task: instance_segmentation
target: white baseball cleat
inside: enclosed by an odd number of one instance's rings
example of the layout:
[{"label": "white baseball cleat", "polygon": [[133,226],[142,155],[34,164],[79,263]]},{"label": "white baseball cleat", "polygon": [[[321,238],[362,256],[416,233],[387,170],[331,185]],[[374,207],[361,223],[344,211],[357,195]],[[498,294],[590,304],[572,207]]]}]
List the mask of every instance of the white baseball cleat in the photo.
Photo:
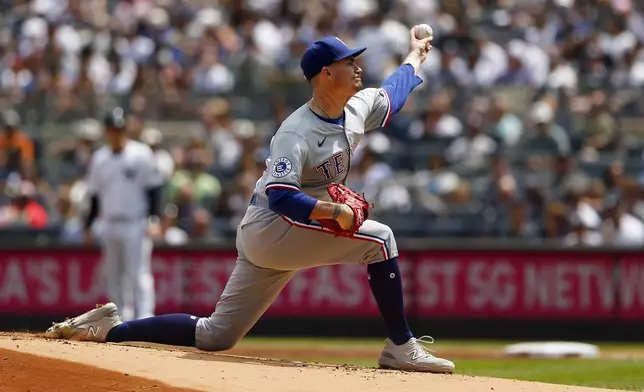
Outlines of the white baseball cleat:
[{"label": "white baseball cleat", "polygon": [[109,303],[104,305],[99,305],[94,309],[74,318],[65,320],[59,323],[55,323],[46,331],[45,336],[51,338],[85,341],[105,342],[108,332],[114,327],[122,323],[117,307],[114,303]]},{"label": "white baseball cleat", "polygon": [[390,339],[386,339],[386,343],[384,348],[378,361],[379,366],[384,369],[390,369],[412,371],[436,373],[453,373],[455,366],[451,361],[433,356],[427,351],[432,351],[423,346],[422,343],[433,343],[434,339],[429,336],[423,336],[417,339],[413,337],[406,343],[401,345],[396,345]]}]

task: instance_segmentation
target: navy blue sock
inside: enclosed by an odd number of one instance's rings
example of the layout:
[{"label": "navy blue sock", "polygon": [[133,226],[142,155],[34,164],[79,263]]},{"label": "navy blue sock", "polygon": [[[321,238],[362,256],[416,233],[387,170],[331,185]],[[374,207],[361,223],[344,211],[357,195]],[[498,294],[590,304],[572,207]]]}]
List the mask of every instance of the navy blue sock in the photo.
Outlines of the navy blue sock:
[{"label": "navy blue sock", "polygon": [[369,264],[367,267],[370,287],[385,323],[389,337],[395,344],[400,345],[406,343],[412,336],[406,318],[404,309],[402,279],[399,270],[397,258],[393,258],[382,262]]},{"label": "navy blue sock", "polygon": [[146,342],[179,346],[195,347],[195,336],[196,326],[198,318],[187,314],[169,314],[125,322],[111,329],[107,336],[107,342]]}]

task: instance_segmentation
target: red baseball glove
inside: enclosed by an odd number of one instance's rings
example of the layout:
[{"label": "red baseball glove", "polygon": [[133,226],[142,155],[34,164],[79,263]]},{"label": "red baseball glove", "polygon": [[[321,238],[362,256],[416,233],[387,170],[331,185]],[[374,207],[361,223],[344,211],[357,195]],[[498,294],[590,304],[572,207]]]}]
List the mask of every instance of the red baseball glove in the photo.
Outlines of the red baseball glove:
[{"label": "red baseball glove", "polygon": [[369,215],[369,209],[375,207],[365,199],[364,194],[360,194],[346,186],[342,184],[333,183],[328,185],[327,190],[333,202],[340,204],[346,204],[351,208],[354,214],[354,224],[350,230],[345,230],[339,225],[337,221],[330,219],[319,220],[320,224],[324,227],[334,232],[338,236],[350,236],[357,232]]}]

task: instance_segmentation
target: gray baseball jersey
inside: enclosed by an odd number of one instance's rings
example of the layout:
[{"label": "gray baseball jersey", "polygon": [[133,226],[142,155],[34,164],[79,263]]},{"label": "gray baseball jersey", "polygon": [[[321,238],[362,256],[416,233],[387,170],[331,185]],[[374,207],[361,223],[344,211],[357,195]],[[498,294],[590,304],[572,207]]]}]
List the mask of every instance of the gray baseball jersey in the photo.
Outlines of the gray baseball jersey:
[{"label": "gray baseball jersey", "polygon": [[[365,132],[382,127],[389,118],[390,103],[386,91],[382,89],[368,88],[357,93],[346,105],[343,125],[325,121],[312,112],[308,105],[303,105],[285,120],[271,140],[269,157],[266,162],[266,169],[256,185],[255,192],[257,204],[266,206],[268,202],[267,190],[279,188],[298,190],[312,197],[326,201],[331,201],[326,189],[329,183],[344,183],[351,165],[351,157]],[[278,213],[262,208],[258,209],[250,208],[241,224],[264,220],[273,220]]]},{"label": "gray baseball jersey", "polygon": [[197,347],[206,350],[221,350],[229,348],[242,338],[268,308],[296,271],[301,269],[332,264],[367,263],[383,261],[397,256],[398,252],[392,231],[388,226],[372,220],[365,221],[353,238],[337,237],[316,222],[299,222],[268,209],[267,190],[279,188],[297,190],[317,199],[331,201],[326,188],[331,183],[344,183],[351,166],[351,157],[365,132],[384,126],[390,115],[390,101],[385,89],[368,88],[356,93],[345,106],[344,124],[331,123],[320,118],[304,104],[286,119],[271,140],[269,157],[266,162],[266,169],[256,185],[255,191],[247,211],[238,228],[237,236],[238,261],[212,316],[198,320],[196,336]]}]

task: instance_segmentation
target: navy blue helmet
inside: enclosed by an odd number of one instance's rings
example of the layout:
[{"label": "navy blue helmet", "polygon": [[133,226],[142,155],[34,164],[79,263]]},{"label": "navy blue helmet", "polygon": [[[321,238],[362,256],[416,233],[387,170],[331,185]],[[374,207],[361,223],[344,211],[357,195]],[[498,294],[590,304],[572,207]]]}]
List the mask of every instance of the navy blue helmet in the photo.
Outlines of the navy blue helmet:
[{"label": "navy blue helmet", "polygon": [[125,129],[126,123],[125,111],[121,107],[116,107],[108,112],[104,118],[103,123],[105,127],[109,127],[114,129],[123,130]]}]

